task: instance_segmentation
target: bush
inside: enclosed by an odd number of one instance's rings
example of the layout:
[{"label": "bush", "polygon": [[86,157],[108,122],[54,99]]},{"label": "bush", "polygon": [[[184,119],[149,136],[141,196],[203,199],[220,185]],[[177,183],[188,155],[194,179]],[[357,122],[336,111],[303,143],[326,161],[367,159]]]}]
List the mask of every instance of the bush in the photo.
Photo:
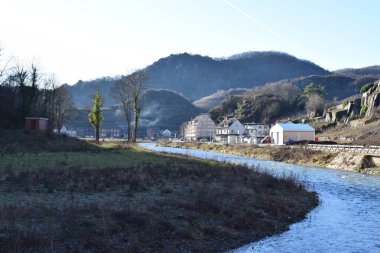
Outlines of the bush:
[{"label": "bush", "polygon": [[368,106],[366,105],[364,105],[361,107],[360,114],[363,115],[367,112],[368,108]]},{"label": "bush", "polygon": [[374,86],[374,83],[369,83],[365,84],[365,85],[361,87],[360,92],[361,93],[363,94],[364,93]]}]

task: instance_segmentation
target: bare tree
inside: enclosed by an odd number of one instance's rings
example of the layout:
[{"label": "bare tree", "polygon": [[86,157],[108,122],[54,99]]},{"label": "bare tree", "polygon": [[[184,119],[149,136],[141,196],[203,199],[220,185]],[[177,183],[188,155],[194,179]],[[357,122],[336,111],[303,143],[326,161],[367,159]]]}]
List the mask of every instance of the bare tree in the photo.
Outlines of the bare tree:
[{"label": "bare tree", "polygon": [[323,97],[315,94],[313,95],[308,96],[306,107],[306,108],[308,115],[313,116],[321,115],[323,112],[325,105],[325,101]]},{"label": "bare tree", "polygon": [[127,124],[127,138],[128,142],[130,142],[132,138],[132,129],[131,125],[133,108],[133,101],[132,94],[130,91],[128,78],[124,77],[123,78],[116,82],[112,88],[111,91],[111,96],[119,103],[119,107],[121,111],[122,111]]},{"label": "bare tree", "polygon": [[4,49],[0,48],[0,86],[4,85],[6,81],[7,77],[7,72],[11,70],[11,64],[12,58],[4,59],[3,54],[3,50]]},{"label": "bare tree", "polygon": [[125,77],[126,78],[126,82],[128,89],[127,89],[132,99],[133,106],[134,120],[133,138],[133,142],[136,142],[138,125],[140,116],[141,108],[141,102],[140,100],[142,95],[148,87],[149,78],[146,72],[142,70],[139,70]]},{"label": "bare tree", "polygon": [[52,122],[56,129],[60,132],[63,126],[64,122],[68,120],[72,114],[72,113],[74,109],[72,98],[72,96],[70,92],[67,88],[66,86],[61,86],[57,88],[56,87],[55,91],[53,103],[52,120]]}]

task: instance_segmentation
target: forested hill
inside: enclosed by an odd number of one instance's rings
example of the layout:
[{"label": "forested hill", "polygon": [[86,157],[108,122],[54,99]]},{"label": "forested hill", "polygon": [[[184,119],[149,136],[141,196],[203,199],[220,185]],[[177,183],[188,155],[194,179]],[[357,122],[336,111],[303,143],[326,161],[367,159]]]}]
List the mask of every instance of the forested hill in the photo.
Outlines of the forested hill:
[{"label": "forested hill", "polygon": [[164,88],[174,90],[181,93],[185,96],[192,100],[196,100],[220,90],[227,90],[231,88],[251,88],[262,85],[266,83],[286,79],[290,79],[303,76],[328,74],[328,72],[315,64],[308,61],[298,59],[295,57],[284,53],[274,52],[249,52],[222,59],[215,59],[208,57],[197,55],[183,54],[173,55],[161,59],[146,68],[151,80],[151,86],[155,88]]},{"label": "forested hill", "polygon": [[[313,75],[324,75],[330,73],[312,62],[298,59],[295,57],[284,53],[274,52],[250,52],[232,56],[228,58],[219,59],[215,59],[205,56],[185,54],[172,55],[161,59],[146,68],[150,78],[150,88],[162,88],[172,90],[180,93],[191,100],[196,100],[209,95],[219,90],[227,90],[231,88],[251,88],[263,85],[268,82],[273,82],[281,80]],[[85,82],[81,80],[74,85],[69,87],[73,95],[75,106],[81,107],[91,103],[90,97],[98,87],[105,98],[105,102],[108,106],[114,103],[109,94],[111,88],[117,78],[107,77]]]}]

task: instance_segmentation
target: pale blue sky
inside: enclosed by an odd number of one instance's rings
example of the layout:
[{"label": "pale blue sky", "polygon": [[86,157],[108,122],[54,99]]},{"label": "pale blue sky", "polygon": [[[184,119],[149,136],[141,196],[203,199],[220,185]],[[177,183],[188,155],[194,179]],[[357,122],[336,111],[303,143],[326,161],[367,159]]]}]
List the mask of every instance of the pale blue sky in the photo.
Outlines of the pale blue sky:
[{"label": "pale blue sky", "polygon": [[176,53],[186,52],[214,57],[221,57],[248,51],[261,51],[272,50],[286,52],[300,58],[307,59],[330,70],[349,67],[361,67],[380,64],[380,1],[375,0],[221,0],[2,0],[0,4],[0,43],[7,53],[18,57],[25,62],[36,61],[48,72],[55,72],[60,82],[74,83],[79,79],[85,80],[103,76],[123,74],[132,69],[144,67],[163,57]]}]

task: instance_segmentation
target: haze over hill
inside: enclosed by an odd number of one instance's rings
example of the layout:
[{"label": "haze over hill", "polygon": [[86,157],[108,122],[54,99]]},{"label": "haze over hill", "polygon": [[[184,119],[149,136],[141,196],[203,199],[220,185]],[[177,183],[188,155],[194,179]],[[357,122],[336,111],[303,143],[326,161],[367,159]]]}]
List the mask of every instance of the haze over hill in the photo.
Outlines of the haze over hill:
[{"label": "haze over hill", "polygon": [[[194,117],[205,111],[195,106],[185,98],[174,92],[162,89],[151,89],[144,94],[141,100],[143,102],[140,121],[141,131],[145,134],[146,127],[158,127],[162,129],[178,130],[181,123]],[[112,129],[115,125],[124,127],[126,124],[121,113],[115,105],[104,110],[103,111],[104,119],[102,125]],[[88,112],[81,108],[67,124],[70,126],[83,127],[87,127],[91,128],[91,126],[87,119]]]}]

